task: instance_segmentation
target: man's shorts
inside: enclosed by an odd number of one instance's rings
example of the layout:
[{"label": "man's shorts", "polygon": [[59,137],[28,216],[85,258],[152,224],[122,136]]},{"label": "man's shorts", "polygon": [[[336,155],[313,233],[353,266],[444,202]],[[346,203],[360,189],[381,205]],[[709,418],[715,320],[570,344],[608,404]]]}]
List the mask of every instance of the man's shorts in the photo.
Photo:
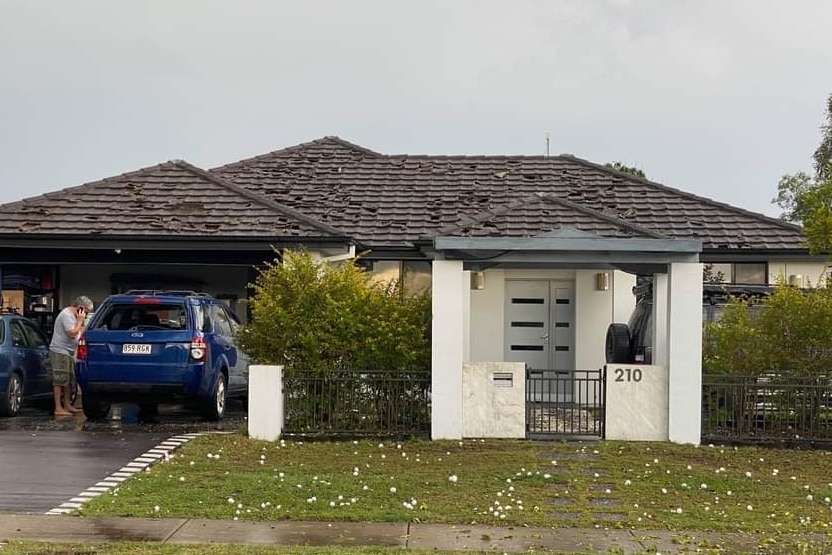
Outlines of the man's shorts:
[{"label": "man's shorts", "polygon": [[50,351],[50,359],[53,371],[53,386],[68,386],[71,388],[75,387],[75,358],[67,354]]}]

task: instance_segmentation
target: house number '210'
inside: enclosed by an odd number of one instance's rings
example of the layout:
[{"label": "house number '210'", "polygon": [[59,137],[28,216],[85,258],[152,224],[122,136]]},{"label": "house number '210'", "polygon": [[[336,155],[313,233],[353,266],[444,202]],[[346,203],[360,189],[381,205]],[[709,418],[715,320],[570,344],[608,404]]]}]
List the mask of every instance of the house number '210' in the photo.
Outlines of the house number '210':
[{"label": "house number '210'", "polygon": [[615,382],[640,382],[642,379],[642,370],[638,368],[627,368],[623,369],[618,367],[615,371]]}]

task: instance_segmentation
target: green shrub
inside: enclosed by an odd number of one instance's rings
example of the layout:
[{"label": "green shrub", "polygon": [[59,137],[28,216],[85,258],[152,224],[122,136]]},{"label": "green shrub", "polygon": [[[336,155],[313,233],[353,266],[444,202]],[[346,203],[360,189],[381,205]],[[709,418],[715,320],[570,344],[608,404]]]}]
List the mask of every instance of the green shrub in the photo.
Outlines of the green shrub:
[{"label": "green shrub", "polygon": [[430,298],[427,292],[409,297],[404,296],[399,280],[388,285],[371,283],[369,273],[352,262],[333,264],[321,263],[306,251],[286,251],[282,261],[271,262],[261,271],[254,284],[254,295],[251,301],[252,320],[240,333],[240,343],[258,364],[284,364],[288,373],[293,370],[329,375],[343,369],[399,371],[430,368],[430,331],[431,313]]},{"label": "green shrub", "polygon": [[776,374],[806,377],[832,375],[832,289],[822,288],[805,291],[782,285],[772,295],[752,306],[749,301],[732,300],[725,309],[719,321],[706,325],[703,366],[707,372],[731,373],[745,375]]}]

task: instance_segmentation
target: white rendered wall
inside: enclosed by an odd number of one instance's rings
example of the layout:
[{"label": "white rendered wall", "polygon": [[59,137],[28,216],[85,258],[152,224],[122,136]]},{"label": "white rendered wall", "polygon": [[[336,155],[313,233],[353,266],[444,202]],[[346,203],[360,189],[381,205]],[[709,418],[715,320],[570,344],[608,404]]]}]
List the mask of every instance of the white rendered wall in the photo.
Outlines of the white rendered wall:
[{"label": "white rendered wall", "polygon": [[[677,443],[699,444],[701,438],[702,344],[702,263],[671,263],[669,269],[667,298],[668,308],[667,321],[668,353],[668,437],[670,441]],[[654,297],[654,303],[660,302],[658,297]]]},{"label": "white rendered wall", "polygon": [[781,279],[787,283],[790,276],[801,276],[801,282],[797,286],[804,287],[816,287],[821,279],[826,267],[823,262],[779,262],[769,262],[769,283],[774,284],[779,283]]},{"label": "white rendered wall", "polygon": [[463,297],[469,294],[470,282],[465,282],[462,261],[455,261],[438,260],[433,262],[432,281],[432,392],[431,397],[432,409],[432,439],[462,439],[462,370],[464,343],[464,304]]},{"label": "white rendered wall", "polygon": [[627,323],[635,307],[635,297],[632,290],[636,283],[636,275],[616,270],[612,274],[613,309],[612,318],[612,322]]},{"label": "white rendered wall", "polygon": [[470,291],[470,325],[469,329],[470,345],[470,352],[467,360],[480,361],[502,361],[504,357],[503,345],[504,339],[504,299],[505,289],[504,270],[486,270],[484,274],[484,289]]},{"label": "white rendered wall", "polygon": [[653,279],[653,295],[657,302],[653,302],[653,355],[652,362],[653,364],[667,367],[668,363],[668,305],[666,301],[668,288],[668,274],[654,274]]},{"label": "white rendered wall", "polygon": [[[576,335],[575,344],[576,367],[580,369],[599,369],[605,364],[604,347],[606,328],[613,313],[613,297],[621,297],[621,310],[626,312],[625,323],[634,305],[631,282],[627,274],[622,274],[619,283],[622,289],[616,289],[613,285],[609,291],[594,291],[596,271],[580,270],[580,280],[577,271],[571,270],[488,270],[484,272],[485,282],[483,290],[470,290],[470,355],[466,360],[491,362],[504,360],[505,279],[546,279],[575,282]],[[616,275],[613,282],[620,278]]]},{"label": "white rendered wall", "polygon": [[501,362],[465,362],[463,366],[463,438],[525,438],[525,367],[523,363]]},{"label": "white rendered wall", "polygon": [[280,438],[284,421],[284,401],[282,387],[283,366],[251,365],[249,371],[248,412],[247,420],[249,437],[260,440],[275,441]]},{"label": "white rendered wall", "polygon": [[575,361],[576,369],[587,370],[593,370],[601,368],[605,365],[605,348],[606,330],[611,321],[613,309],[613,289],[612,284],[607,291],[597,291],[596,286],[596,278],[597,270],[578,270],[575,274]]}]

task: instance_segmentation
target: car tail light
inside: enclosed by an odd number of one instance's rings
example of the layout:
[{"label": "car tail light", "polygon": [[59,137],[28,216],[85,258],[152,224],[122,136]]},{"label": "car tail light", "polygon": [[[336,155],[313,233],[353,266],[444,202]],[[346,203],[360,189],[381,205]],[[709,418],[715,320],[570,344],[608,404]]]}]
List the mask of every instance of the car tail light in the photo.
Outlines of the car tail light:
[{"label": "car tail light", "polygon": [[190,357],[194,360],[205,360],[207,353],[207,345],[205,341],[202,337],[195,337],[192,341],[190,347]]},{"label": "car tail light", "polygon": [[77,360],[87,360],[87,348],[85,336],[82,336],[79,340],[77,347],[76,356]]}]

